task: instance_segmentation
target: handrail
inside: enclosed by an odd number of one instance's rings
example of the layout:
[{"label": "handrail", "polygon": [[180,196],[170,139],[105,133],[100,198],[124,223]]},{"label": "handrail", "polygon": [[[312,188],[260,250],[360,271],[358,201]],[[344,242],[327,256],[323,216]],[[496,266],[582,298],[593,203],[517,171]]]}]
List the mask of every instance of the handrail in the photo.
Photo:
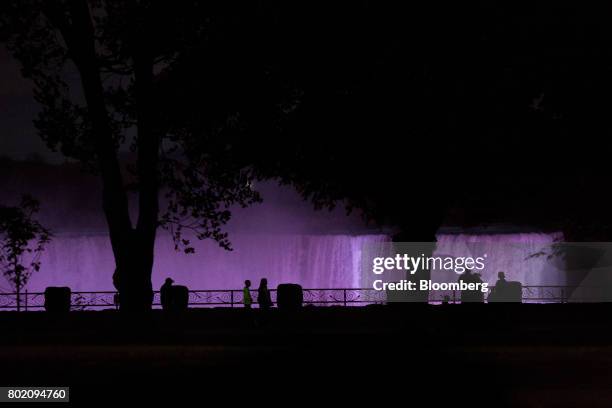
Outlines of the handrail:
[{"label": "handrail", "polygon": [[[305,304],[350,306],[372,304],[381,304],[386,302],[386,292],[376,290],[372,288],[307,288],[303,290]],[[242,304],[242,289],[203,289],[189,291],[188,305],[197,307],[216,306],[236,307]],[[548,285],[528,285],[522,287],[522,296],[523,302],[566,303],[571,292],[578,286]],[[76,310],[107,308],[116,307],[116,291],[77,291],[71,293],[71,307]],[[0,310],[27,310],[44,308],[44,292],[30,292],[26,290],[20,294],[21,301],[18,309],[16,292],[0,293]],[[457,303],[460,298],[460,291],[430,291],[429,303],[440,303],[446,300],[452,303]],[[159,291],[154,291],[153,306],[160,306]],[[276,289],[270,289],[272,300],[276,300]],[[250,289],[253,294],[257,294],[257,289]]]}]

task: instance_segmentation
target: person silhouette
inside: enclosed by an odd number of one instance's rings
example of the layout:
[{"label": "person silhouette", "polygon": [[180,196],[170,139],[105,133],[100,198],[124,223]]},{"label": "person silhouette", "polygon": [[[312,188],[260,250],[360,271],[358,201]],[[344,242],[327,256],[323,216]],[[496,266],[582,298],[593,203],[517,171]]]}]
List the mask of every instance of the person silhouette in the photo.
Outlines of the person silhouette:
[{"label": "person silhouette", "polygon": [[245,283],[245,287],[243,289],[243,299],[244,307],[247,309],[251,309],[251,308],[253,301],[250,291],[251,281],[249,280],[245,280],[244,285]]},{"label": "person silhouette", "polygon": [[505,272],[500,271],[499,273],[498,271],[498,279],[495,286],[498,287],[496,286],[502,285],[502,286],[506,284],[507,282],[505,275]]},{"label": "person silhouette", "polygon": [[266,310],[273,306],[271,299],[270,292],[267,286],[267,279],[262,277],[258,290],[258,296],[257,300],[260,308]]},{"label": "person silhouette", "polygon": [[170,288],[171,288],[174,281],[173,281],[170,277],[166,278],[165,283],[161,286],[160,291],[160,300],[162,307],[162,309],[167,310],[170,308]]},{"label": "person silhouette", "polygon": [[474,302],[483,303],[484,303],[484,292],[478,289],[482,285],[483,281],[480,273],[472,273],[472,282],[476,284],[476,288],[472,293],[473,298]]},{"label": "person silhouette", "polygon": [[[484,293],[477,289],[473,290],[465,290],[461,291],[461,303],[480,303],[484,302]],[[461,275],[458,280],[464,282],[468,284],[475,284],[479,285],[483,282],[481,278],[481,275],[477,273],[473,273],[470,269],[466,269],[466,271]]]},{"label": "person silhouette", "polygon": [[500,271],[498,274],[498,279],[488,298],[488,302],[507,302],[508,282],[505,276],[505,272]]}]

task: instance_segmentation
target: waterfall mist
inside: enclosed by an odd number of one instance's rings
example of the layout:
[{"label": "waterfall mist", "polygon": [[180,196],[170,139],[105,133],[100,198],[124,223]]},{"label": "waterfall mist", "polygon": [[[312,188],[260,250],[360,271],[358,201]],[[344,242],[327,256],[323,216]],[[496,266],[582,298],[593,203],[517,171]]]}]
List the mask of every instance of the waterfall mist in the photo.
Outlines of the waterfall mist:
[{"label": "waterfall mist", "polygon": [[[226,251],[210,240],[195,242],[196,254],[190,255],[175,251],[171,236],[160,228],[157,240],[152,280],[155,288],[159,288],[166,276],[172,277],[177,284],[183,284],[193,289],[239,289],[245,279],[251,279],[256,286],[260,278],[268,277],[270,287],[287,282],[294,282],[310,288],[352,288],[364,286],[360,265],[361,249],[365,243],[389,241],[389,234],[379,228],[365,224],[359,212],[346,215],[341,205],[332,211],[314,211],[310,203],[304,201],[294,189],[271,182],[262,182],[255,186],[262,194],[265,202],[250,207],[233,209],[233,216],[227,227],[234,250]],[[41,163],[5,163],[0,183],[5,204],[15,203],[21,194],[30,193],[41,200],[41,210],[38,219],[55,234],[41,258],[41,270],[33,274],[26,290],[43,291],[46,286],[69,286],[75,291],[93,291],[114,290],[112,283],[114,261],[101,208],[100,185],[96,177],[80,172],[76,165],[53,166]],[[533,252],[559,238],[558,234],[451,234],[442,232],[438,236],[437,254],[459,256],[469,251],[485,251],[491,255],[482,279],[493,284],[499,271],[505,271],[508,279],[534,285],[565,285],[565,276],[543,257],[527,259]],[[433,271],[433,281],[455,281],[457,276],[447,276]],[[12,289],[3,279],[0,283],[0,291],[8,292]],[[516,265],[516,259],[526,259],[520,267]]]}]

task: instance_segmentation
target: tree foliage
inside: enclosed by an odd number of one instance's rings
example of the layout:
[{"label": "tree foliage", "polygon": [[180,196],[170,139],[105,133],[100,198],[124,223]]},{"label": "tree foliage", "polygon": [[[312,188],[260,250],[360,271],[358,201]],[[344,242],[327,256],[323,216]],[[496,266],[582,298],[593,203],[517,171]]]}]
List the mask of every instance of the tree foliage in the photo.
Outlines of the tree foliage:
[{"label": "tree foliage", "polygon": [[[79,13],[79,1],[30,1],[3,2],[1,16],[2,34],[8,48],[21,64],[23,75],[33,81],[35,97],[43,108],[34,121],[40,135],[50,148],[80,162],[90,171],[101,172],[101,147],[97,147],[90,95],[81,84],[87,74],[82,66],[92,64],[102,84],[102,97],[113,148],[123,164],[123,186],[125,190],[139,193],[140,203],[149,200],[143,192],[146,177],[151,179],[152,188],[163,192],[166,205],[157,218],[157,224],[171,230],[177,247],[193,253],[193,247],[183,232],[190,229],[199,238],[212,238],[227,250],[232,247],[223,227],[230,219],[232,205],[246,206],[261,200],[259,194],[251,187],[254,174],[248,166],[234,158],[226,129],[234,125],[235,111],[223,109],[208,111],[206,106],[197,106],[197,115],[208,118],[206,122],[198,121],[197,125],[177,126],[177,119],[169,117],[166,107],[173,104],[162,91],[173,87],[171,72],[179,58],[206,43],[212,31],[225,10],[212,9],[203,2],[95,1],[83,2],[86,8],[85,17],[90,16],[95,55],[90,56],[81,38],[88,24]],[[137,81],[138,63],[147,66]],[[143,152],[144,139],[156,141]],[[143,163],[152,163],[152,168],[144,169]]]},{"label": "tree foliage", "polygon": [[16,292],[20,292],[27,283],[33,272],[39,271],[41,263],[40,256],[46,245],[51,239],[51,232],[33,217],[39,210],[39,202],[35,199],[28,195],[23,195],[19,206],[0,206],[0,267],[4,275]]}]

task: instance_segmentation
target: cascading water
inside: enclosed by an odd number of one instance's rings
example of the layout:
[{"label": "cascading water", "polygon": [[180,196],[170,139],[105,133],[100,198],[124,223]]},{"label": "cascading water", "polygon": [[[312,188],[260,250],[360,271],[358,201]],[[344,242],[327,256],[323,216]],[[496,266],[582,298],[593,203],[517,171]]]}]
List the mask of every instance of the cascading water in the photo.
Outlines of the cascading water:
[{"label": "cascading water", "polygon": [[[251,279],[256,286],[261,277],[268,277],[270,288],[285,282],[298,283],[307,288],[347,288],[370,287],[362,269],[362,250],[365,244],[383,242],[390,240],[379,229],[366,225],[357,210],[347,216],[340,206],[331,211],[316,211],[292,188],[269,181],[256,186],[264,198],[264,203],[246,208],[232,208],[233,218],[226,227],[235,250],[228,253],[210,241],[196,242],[196,254],[188,255],[175,251],[171,237],[160,230],[156,244],[155,261],[152,279],[154,287],[159,288],[167,276],[192,289],[241,289],[244,279]],[[0,187],[5,204],[15,203],[21,194],[26,192],[42,199],[38,219],[55,234],[41,257],[41,270],[34,273],[26,289],[30,291],[42,291],[48,286],[69,286],[74,291],[98,291],[113,290],[112,277],[115,266],[102,212],[99,179],[82,173],[73,165],[16,165],[0,177]],[[544,257],[529,257],[558,238],[558,234],[450,234],[443,230],[438,237],[437,254],[461,256],[480,251],[489,255],[486,269],[481,273],[485,281],[494,284],[498,271],[505,271],[509,280],[518,280],[526,284],[565,284],[565,275]],[[433,271],[433,281],[456,281],[457,276],[446,276]],[[13,292],[6,280],[0,279],[0,292]]]},{"label": "cascading water", "polygon": [[[154,287],[158,289],[166,277],[171,276],[177,284],[182,284],[194,289],[239,289],[245,279],[251,279],[256,286],[260,278],[267,277],[271,288],[286,282],[298,283],[307,288],[355,288],[363,286],[363,272],[361,268],[361,250],[365,244],[388,241],[388,237],[382,234],[360,235],[266,234],[243,234],[232,235],[233,251],[225,251],[211,241],[197,242],[195,255],[188,255],[175,251],[170,235],[160,234],[157,241],[153,280]],[[478,256],[487,253],[486,267],[481,273],[483,281],[494,284],[499,271],[505,271],[508,280],[517,280],[526,285],[565,285],[565,273],[544,256],[532,256],[559,238],[558,234],[525,233],[521,234],[470,235],[439,234],[435,256]],[[42,269],[33,275],[27,287],[28,291],[43,291],[46,286],[69,286],[75,291],[95,291],[114,290],[111,278],[115,266],[108,237],[102,234],[84,235],[57,235],[42,255]],[[438,282],[455,282],[458,276],[451,271],[432,271],[432,280]],[[8,289],[5,283],[1,289]]]},{"label": "cascading water", "polygon": [[[486,259],[483,270],[479,272],[483,281],[494,285],[498,277],[498,272],[504,272],[507,280],[520,282],[524,285],[542,286],[551,285],[566,285],[566,273],[563,266],[559,264],[558,259],[549,259],[543,252],[549,251],[551,245],[562,238],[562,234],[558,233],[545,234],[541,233],[514,233],[512,234],[440,234],[437,238],[437,247],[434,255],[443,257],[448,256],[456,257],[463,256],[482,256],[486,254]],[[436,271],[432,272],[432,280],[438,282],[452,282],[457,280],[457,275],[452,271]]]},{"label": "cascading water", "polygon": [[[263,276],[268,279],[271,288],[280,283],[293,282],[309,288],[346,288],[359,287],[359,276],[360,249],[364,243],[386,240],[386,235],[301,235],[267,234],[236,234],[232,237],[233,251],[227,251],[208,241],[198,243],[195,254],[188,255],[175,251],[171,238],[163,234],[158,237],[152,281],[157,289],[169,275],[178,284],[182,284],[194,289],[235,289],[241,287],[245,278],[257,283]],[[42,269],[32,276],[27,288],[31,291],[43,291],[46,286],[69,286],[75,291],[95,291],[114,290],[111,278],[114,268],[114,262],[108,237],[103,235],[90,235],[78,236],[70,235],[55,237],[42,256]]]}]

